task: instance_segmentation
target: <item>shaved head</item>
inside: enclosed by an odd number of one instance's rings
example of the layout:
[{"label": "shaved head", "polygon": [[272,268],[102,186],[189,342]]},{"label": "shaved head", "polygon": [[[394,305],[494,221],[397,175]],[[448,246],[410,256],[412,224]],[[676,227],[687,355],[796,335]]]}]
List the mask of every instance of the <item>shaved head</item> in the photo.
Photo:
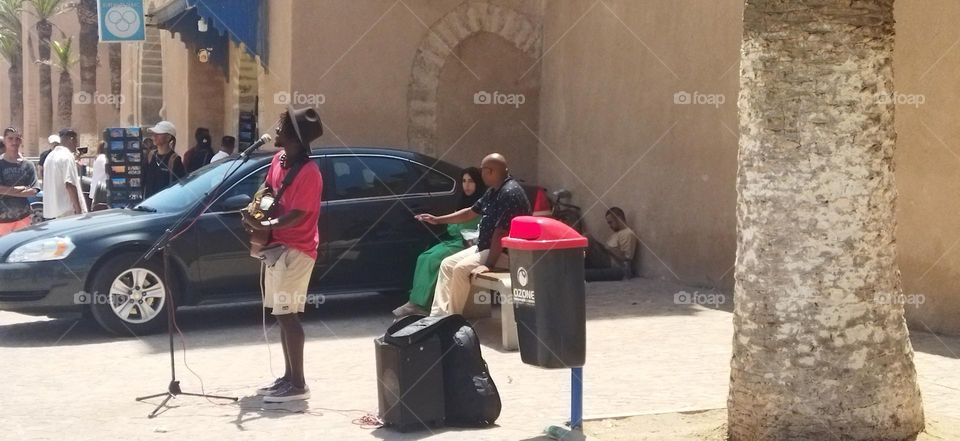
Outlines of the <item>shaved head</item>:
[{"label": "shaved head", "polygon": [[502,171],[507,171],[507,162],[506,158],[502,155],[498,153],[492,153],[484,158],[482,162],[482,167],[488,167],[495,170]]},{"label": "shaved head", "polygon": [[502,155],[498,153],[493,153],[486,156],[481,163],[481,170],[484,183],[489,187],[498,188],[507,177],[509,171],[506,158]]}]

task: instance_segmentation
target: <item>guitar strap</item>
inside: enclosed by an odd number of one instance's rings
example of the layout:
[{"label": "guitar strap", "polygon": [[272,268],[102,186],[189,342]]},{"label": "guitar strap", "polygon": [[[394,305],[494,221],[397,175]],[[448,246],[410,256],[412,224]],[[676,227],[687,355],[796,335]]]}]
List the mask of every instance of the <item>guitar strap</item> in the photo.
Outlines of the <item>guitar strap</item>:
[{"label": "guitar strap", "polygon": [[[285,176],[281,183],[279,191],[274,195],[274,206],[279,206],[281,203],[281,198],[285,192],[292,184],[294,180],[300,171],[310,159],[308,158],[304,158],[297,161]],[[271,243],[273,239],[273,234],[270,230],[267,243]],[[262,186],[272,189],[266,180]],[[272,210],[274,207],[271,207],[271,212]]]}]

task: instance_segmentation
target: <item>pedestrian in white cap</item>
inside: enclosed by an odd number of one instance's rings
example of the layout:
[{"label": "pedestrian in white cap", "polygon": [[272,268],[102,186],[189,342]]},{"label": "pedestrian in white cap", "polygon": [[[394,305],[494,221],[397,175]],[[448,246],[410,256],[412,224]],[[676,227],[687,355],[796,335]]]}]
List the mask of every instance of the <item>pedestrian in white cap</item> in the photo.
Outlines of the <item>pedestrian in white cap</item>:
[{"label": "pedestrian in white cap", "polygon": [[143,170],[143,178],[144,198],[149,197],[176,182],[187,174],[182,161],[175,151],[176,143],[176,127],[170,121],[161,121],[147,131],[152,134],[152,138],[157,149],[148,153]]},{"label": "pedestrian in white cap", "polygon": [[56,147],[61,144],[61,137],[57,134],[51,134],[48,138],[49,148],[41,153],[39,157],[37,165],[38,171],[39,176],[43,176],[43,166],[47,157],[52,151]]}]

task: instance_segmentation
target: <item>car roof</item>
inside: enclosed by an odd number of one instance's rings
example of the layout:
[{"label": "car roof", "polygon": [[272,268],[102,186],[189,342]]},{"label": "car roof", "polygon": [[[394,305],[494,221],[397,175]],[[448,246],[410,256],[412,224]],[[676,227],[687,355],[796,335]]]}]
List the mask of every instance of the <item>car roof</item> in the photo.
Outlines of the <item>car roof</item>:
[{"label": "car roof", "polygon": [[[320,147],[311,149],[311,155],[386,155],[398,157],[410,160],[424,164],[445,172],[446,173],[458,174],[463,167],[413,151],[406,149],[394,147],[345,146],[338,146],[336,147]],[[272,152],[258,152],[256,156],[273,156],[277,151]]]}]

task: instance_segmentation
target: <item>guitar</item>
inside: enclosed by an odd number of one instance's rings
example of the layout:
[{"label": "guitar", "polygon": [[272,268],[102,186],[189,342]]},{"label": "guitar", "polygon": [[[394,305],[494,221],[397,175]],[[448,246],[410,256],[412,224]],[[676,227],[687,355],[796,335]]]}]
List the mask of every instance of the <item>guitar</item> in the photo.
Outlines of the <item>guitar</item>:
[{"label": "guitar", "polygon": [[[275,194],[272,188],[265,182],[255,194],[253,199],[244,210],[249,217],[258,222],[268,221],[277,218],[281,199],[284,193],[290,186],[304,165],[309,162],[309,158],[305,158],[296,162],[285,176],[280,186],[280,190]],[[251,236],[250,240],[251,246],[251,256],[260,260],[263,256],[263,251],[269,243],[271,238],[271,230],[252,230],[245,223],[244,227]]]},{"label": "guitar", "polygon": [[[271,188],[264,184],[255,194],[253,199],[247,207],[243,209],[249,217],[258,222],[268,221],[273,219],[272,215],[275,211],[275,205],[276,199]],[[261,258],[263,249],[269,244],[271,238],[271,234],[270,230],[253,230],[244,223],[244,228],[250,235],[250,253],[252,257]]]}]

